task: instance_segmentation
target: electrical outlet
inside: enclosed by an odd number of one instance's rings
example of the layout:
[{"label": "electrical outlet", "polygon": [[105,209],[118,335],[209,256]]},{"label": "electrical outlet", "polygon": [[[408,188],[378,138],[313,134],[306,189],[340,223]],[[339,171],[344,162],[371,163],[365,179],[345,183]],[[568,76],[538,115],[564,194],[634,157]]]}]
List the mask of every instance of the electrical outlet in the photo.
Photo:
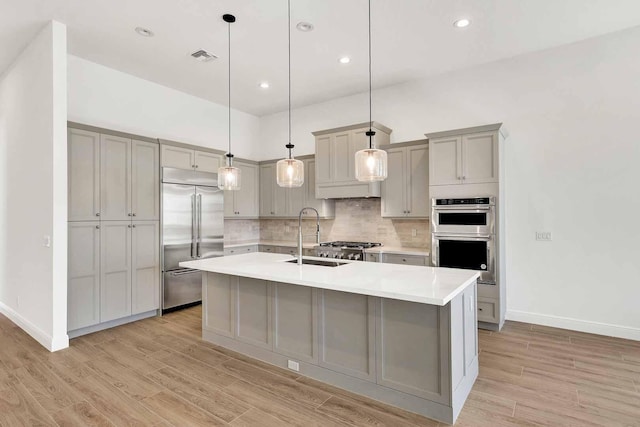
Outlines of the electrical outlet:
[{"label": "electrical outlet", "polygon": [[288,360],[288,368],[295,371],[299,372],[299,363],[291,360]]},{"label": "electrical outlet", "polygon": [[541,241],[551,241],[552,239],[552,234],[553,233],[544,231],[542,232],[536,232],[536,240]]},{"label": "electrical outlet", "polygon": [[413,228],[415,229],[412,229],[412,237],[417,237],[417,229]]}]

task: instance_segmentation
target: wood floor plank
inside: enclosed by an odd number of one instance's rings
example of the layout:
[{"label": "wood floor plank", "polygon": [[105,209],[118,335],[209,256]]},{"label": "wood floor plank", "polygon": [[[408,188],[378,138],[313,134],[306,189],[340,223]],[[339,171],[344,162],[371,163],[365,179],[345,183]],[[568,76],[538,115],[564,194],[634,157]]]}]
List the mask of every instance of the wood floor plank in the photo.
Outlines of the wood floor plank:
[{"label": "wood floor plank", "polygon": [[108,356],[88,362],[86,363],[92,370],[128,396],[136,400],[140,400],[153,395],[161,391],[161,387],[141,374],[136,371],[132,370],[127,366]]},{"label": "wood floor plank", "polygon": [[254,427],[258,426],[263,427],[279,427],[283,426],[282,421],[264,412],[257,409],[252,409],[247,412],[234,420],[230,424],[231,426],[240,427]]},{"label": "wood floor plank", "polygon": [[100,427],[115,427],[112,423],[89,403],[85,401],[81,401],[64,410],[59,411],[53,414],[53,418],[60,427],[81,427],[85,426]]},{"label": "wood floor plank", "polygon": [[327,427],[346,426],[347,424],[336,419],[331,418],[305,406],[297,405],[293,402],[271,391],[266,391],[257,387],[250,383],[241,380],[234,383],[224,389],[227,394],[245,403],[270,415],[279,420],[283,426],[316,427]]},{"label": "wood floor plank", "polygon": [[[382,426],[395,427],[411,426],[414,425],[389,414],[375,410],[345,399],[333,396],[316,409],[320,413],[329,415],[342,421],[349,425],[362,427],[371,426],[375,426],[384,427]],[[433,422],[430,426],[436,426],[438,422]]]},{"label": "wood floor plank", "polygon": [[153,412],[158,414],[176,426],[224,426],[226,423],[207,412],[191,404],[168,391],[162,391],[155,395],[144,399],[140,402]]},{"label": "wood floor plank", "polygon": [[234,382],[238,379],[222,370],[190,357],[181,353],[172,352],[168,356],[161,359],[163,363],[197,380],[200,380],[219,387],[226,387]]},{"label": "wood floor plank", "polygon": [[0,425],[5,426],[50,426],[55,424],[54,420],[29,392],[23,385],[20,383],[6,387],[4,390],[0,390]]},{"label": "wood floor plank", "polygon": [[215,366],[221,363],[230,359],[230,357],[223,354],[213,349],[203,346],[195,344],[183,349],[179,352],[203,362],[211,366]]},{"label": "wood floor plank", "polygon": [[66,383],[42,365],[29,364],[17,369],[13,371],[19,381],[39,403],[46,410],[51,414],[82,400],[81,394],[79,394]]},{"label": "wood floor plank", "polygon": [[139,372],[143,375],[164,367],[164,365],[157,360],[147,356],[131,347],[122,344],[119,339],[114,339],[96,345],[96,347],[114,359],[119,361],[123,364],[135,371]]},{"label": "wood floor plank", "polygon": [[294,380],[288,379],[272,373],[244,362],[232,359],[221,364],[220,368],[229,374],[242,379],[258,387],[271,391],[292,401],[300,405],[304,405],[314,408],[322,404],[330,398],[330,394],[316,388],[310,387]]},{"label": "wood floor plank", "polygon": [[221,388],[196,380],[184,375],[172,368],[164,368],[147,375],[147,377],[185,400],[227,422],[234,420],[249,410],[250,406],[233,398],[227,394],[223,392]]}]

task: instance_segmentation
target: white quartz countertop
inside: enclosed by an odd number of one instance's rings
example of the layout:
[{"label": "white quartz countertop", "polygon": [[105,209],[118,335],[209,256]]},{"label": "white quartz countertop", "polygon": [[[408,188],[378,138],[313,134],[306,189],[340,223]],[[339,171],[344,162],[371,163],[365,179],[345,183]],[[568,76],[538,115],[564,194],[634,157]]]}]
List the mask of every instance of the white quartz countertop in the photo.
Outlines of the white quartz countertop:
[{"label": "white quartz countertop", "polygon": [[[230,257],[221,257],[201,260],[181,262],[179,266],[205,271],[319,288],[427,304],[443,306],[479,278],[479,273],[468,270],[365,262],[359,261],[343,261],[347,264],[336,267],[305,265],[300,266],[295,263],[286,263],[293,258],[287,254],[259,253],[249,253]],[[326,258],[306,257],[307,258],[326,261]]]}]

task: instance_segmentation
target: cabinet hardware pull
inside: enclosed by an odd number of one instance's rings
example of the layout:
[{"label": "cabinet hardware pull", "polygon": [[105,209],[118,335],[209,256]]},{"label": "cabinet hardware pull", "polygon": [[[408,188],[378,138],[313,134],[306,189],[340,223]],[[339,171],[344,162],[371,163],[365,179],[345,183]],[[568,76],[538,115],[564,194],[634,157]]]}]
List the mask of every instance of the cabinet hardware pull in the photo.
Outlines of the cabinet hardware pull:
[{"label": "cabinet hardware pull", "polygon": [[131,225],[128,225],[128,228],[131,228]]},{"label": "cabinet hardware pull", "polygon": [[95,216],[98,217],[100,216],[100,213],[96,213]]},{"label": "cabinet hardware pull", "polygon": [[100,226],[98,225],[95,226],[96,229],[100,229]]},{"label": "cabinet hardware pull", "polygon": [[128,216],[130,217],[133,215],[130,213],[128,213]]},{"label": "cabinet hardware pull", "polygon": [[136,213],[133,213],[132,216],[135,217],[136,215]]},{"label": "cabinet hardware pull", "polygon": [[483,309],[482,308],[478,308],[479,311],[483,311]]},{"label": "cabinet hardware pull", "polygon": [[198,168],[198,165],[195,165],[195,168]]},{"label": "cabinet hardware pull", "polygon": [[132,225],[132,228],[136,228],[136,225]]},{"label": "cabinet hardware pull", "polygon": [[465,180],[466,180],[466,176],[463,176],[462,179]]}]

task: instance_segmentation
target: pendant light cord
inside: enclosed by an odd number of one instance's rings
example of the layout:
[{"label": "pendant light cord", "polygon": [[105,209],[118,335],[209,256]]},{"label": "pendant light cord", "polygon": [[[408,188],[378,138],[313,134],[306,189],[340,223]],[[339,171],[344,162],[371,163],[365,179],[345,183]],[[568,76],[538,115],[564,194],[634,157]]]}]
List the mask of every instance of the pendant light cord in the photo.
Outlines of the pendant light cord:
[{"label": "pendant light cord", "polygon": [[289,159],[293,158],[292,157],[291,130],[291,4],[290,0],[288,0],[288,141]]},{"label": "pendant light cord", "polygon": [[[228,141],[229,147],[229,155],[231,155],[231,37],[230,33],[231,22],[228,22],[228,84],[228,129],[229,143]],[[229,166],[231,166],[231,156],[229,156]]]},{"label": "pendant light cord", "polygon": [[369,148],[372,149],[372,143],[373,135],[371,135],[372,129],[372,79],[371,44],[371,0],[369,0],[368,3],[368,50],[369,56],[368,60],[369,82],[369,109],[370,115],[369,144]]}]

